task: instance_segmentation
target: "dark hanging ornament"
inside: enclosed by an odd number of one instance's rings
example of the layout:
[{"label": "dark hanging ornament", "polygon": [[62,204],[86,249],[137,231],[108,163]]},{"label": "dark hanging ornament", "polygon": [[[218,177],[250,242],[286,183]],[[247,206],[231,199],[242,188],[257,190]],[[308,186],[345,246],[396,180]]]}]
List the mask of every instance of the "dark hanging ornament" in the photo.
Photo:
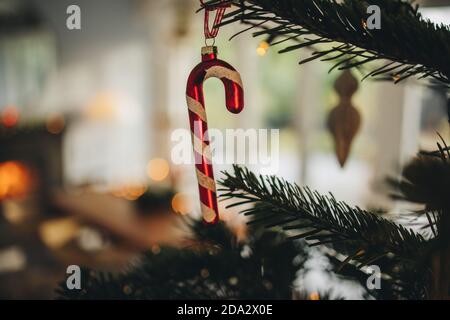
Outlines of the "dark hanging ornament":
[{"label": "dark hanging ornament", "polygon": [[340,100],[338,106],[331,111],[328,120],[328,128],[334,139],[336,154],[341,167],[344,167],[350,153],[352,143],[360,128],[361,124],[361,116],[358,110],[352,105],[352,97],[358,89],[358,81],[352,74],[350,71],[346,70],[342,74],[336,81],[335,85],[335,89],[339,96]]}]

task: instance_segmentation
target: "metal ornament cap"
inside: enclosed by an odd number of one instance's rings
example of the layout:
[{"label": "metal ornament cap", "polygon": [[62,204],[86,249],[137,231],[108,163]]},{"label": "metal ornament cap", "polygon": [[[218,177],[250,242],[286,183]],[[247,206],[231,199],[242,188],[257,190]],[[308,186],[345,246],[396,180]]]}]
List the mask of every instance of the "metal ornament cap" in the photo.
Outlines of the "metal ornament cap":
[{"label": "metal ornament cap", "polygon": [[202,46],[201,53],[203,55],[210,55],[212,54],[216,55],[218,54],[218,50],[216,46],[204,46],[203,48]]}]

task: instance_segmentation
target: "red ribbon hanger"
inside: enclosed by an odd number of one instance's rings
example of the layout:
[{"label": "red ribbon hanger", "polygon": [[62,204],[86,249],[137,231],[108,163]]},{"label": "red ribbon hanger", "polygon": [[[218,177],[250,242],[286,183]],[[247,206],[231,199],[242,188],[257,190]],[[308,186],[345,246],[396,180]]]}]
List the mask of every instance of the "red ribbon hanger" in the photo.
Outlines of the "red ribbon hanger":
[{"label": "red ribbon hanger", "polygon": [[[219,31],[219,27],[217,27],[221,22],[224,16],[226,9],[232,5],[226,1],[222,1],[224,2],[213,6],[208,7],[204,5],[204,1],[200,0],[201,5],[205,8],[204,29],[205,39],[213,39],[217,36]],[[210,12],[215,12],[213,11],[217,11],[212,28],[210,28]]]}]

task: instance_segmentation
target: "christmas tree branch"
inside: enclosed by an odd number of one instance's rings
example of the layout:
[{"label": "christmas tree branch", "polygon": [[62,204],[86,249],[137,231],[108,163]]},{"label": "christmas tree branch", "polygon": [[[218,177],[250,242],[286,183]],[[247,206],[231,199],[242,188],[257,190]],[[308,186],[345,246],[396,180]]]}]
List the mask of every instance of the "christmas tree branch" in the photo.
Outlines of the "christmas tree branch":
[{"label": "christmas tree branch", "polygon": [[[228,14],[222,25],[238,22],[250,25],[250,29],[255,28],[259,29],[253,36],[267,36],[272,45],[283,43],[287,40],[297,41],[279,52],[288,52],[304,48],[313,48],[312,56],[299,62],[303,63],[318,59],[336,62],[332,68],[345,69],[371,64],[371,70],[364,76],[391,80],[398,82],[413,76],[419,78],[428,78],[441,85],[450,86],[450,65],[447,60],[450,55],[450,28],[446,25],[437,25],[423,18],[411,1],[397,0],[373,0],[369,1],[345,0],[339,3],[332,0],[229,0],[239,8]],[[369,29],[366,20],[369,16],[366,9],[370,5],[377,5],[381,10],[381,29]],[[213,7],[222,0],[211,0],[204,5]],[[372,65],[376,61],[381,61],[381,65]]]},{"label": "christmas tree branch", "polygon": [[417,261],[419,256],[426,253],[428,242],[421,235],[370,212],[337,201],[332,195],[324,196],[307,188],[302,188],[274,176],[258,177],[247,169],[235,165],[233,174],[225,172],[225,178],[219,183],[222,185],[223,199],[239,199],[239,201],[228,206],[239,206],[245,204],[253,204],[241,213],[254,218],[249,223],[263,223],[270,227],[278,226],[287,231],[300,231],[291,239],[307,239],[310,245],[334,245],[344,249],[348,258],[343,265],[351,261],[356,262],[360,268],[376,261],[388,255],[393,255],[404,260]]},{"label": "christmas tree branch", "polygon": [[184,227],[189,228],[190,236],[186,239],[189,244],[180,248],[166,247],[157,247],[146,253],[125,272],[116,274],[86,269],[82,271],[81,290],[69,290],[65,282],[61,282],[56,292],[59,299],[140,299],[284,299],[290,299],[292,295],[292,288],[296,273],[302,266],[292,264],[295,257],[304,255],[303,248],[287,241],[283,233],[251,228],[250,236],[244,241],[238,241],[237,236],[223,223],[213,226],[206,227],[202,221],[186,219]]}]

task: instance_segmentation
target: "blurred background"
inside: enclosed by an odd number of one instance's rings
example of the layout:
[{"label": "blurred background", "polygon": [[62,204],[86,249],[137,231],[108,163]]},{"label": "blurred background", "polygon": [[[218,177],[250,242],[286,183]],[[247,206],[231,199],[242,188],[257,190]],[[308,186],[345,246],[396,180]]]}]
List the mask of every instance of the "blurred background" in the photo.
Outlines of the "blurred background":
[{"label": "blurred background", "polygon": [[[186,80],[191,70],[200,60],[200,49],[203,45],[203,13],[194,14],[199,4],[196,0],[0,0],[0,299],[28,298],[37,299],[52,298],[56,283],[64,278],[67,266],[73,264],[119,271],[143,249],[158,251],[160,245],[177,243],[181,231],[177,226],[178,217],[188,214],[199,215],[197,184],[193,165],[175,165],[171,160],[171,135],[174,130],[189,127],[185,98]],[[230,41],[229,37],[244,28],[237,24],[222,28],[216,43],[219,48],[219,57],[231,63],[241,74],[245,85],[246,109],[238,116],[228,113],[224,105],[223,87],[218,80],[207,81],[205,87],[209,126],[223,130],[230,128],[265,128],[280,129],[279,166],[272,173],[322,192],[332,192],[338,199],[367,208],[389,210],[402,210],[382,192],[385,176],[397,174],[404,163],[420,149],[434,149],[438,131],[446,139],[449,135],[446,91],[413,82],[396,85],[365,80],[352,99],[362,116],[363,122],[346,166],[341,168],[336,158],[333,139],[326,127],[327,115],[340,101],[334,87],[341,71],[327,72],[332,65],[314,62],[298,67],[299,53],[280,55],[262,40],[245,33]],[[423,15],[436,22],[448,24],[450,20],[450,1],[423,1]],[[81,30],[69,30],[66,25],[68,6],[73,4],[81,7]],[[238,229],[243,228],[242,218],[222,207],[222,217]],[[215,167],[217,177],[231,166],[219,165]],[[362,78],[356,71],[353,77]]]}]

